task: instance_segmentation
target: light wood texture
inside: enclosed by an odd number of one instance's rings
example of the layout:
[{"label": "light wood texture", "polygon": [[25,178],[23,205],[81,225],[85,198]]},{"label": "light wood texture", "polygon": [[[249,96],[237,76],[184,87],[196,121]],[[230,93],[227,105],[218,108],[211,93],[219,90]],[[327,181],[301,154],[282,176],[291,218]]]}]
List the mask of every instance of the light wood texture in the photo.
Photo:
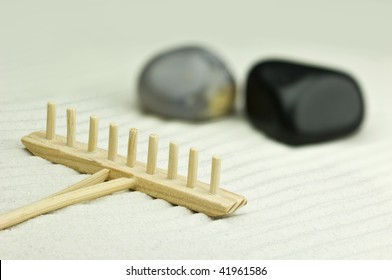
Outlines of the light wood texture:
[{"label": "light wood texture", "polygon": [[46,137],[49,141],[50,140],[54,139],[55,135],[56,121],[56,104],[52,102],[49,102],[47,105],[47,120],[46,133]]},{"label": "light wood texture", "polygon": [[149,137],[148,151],[147,166],[146,173],[151,175],[155,174],[156,168],[157,157],[158,149],[158,136],[155,134],[151,134]]},{"label": "light wood texture", "polygon": [[167,174],[168,179],[176,179],[178,174],[177,175],[178,169],[178,144],[175,142],[171,142],[169,147],[169,151],[168,170],[168,176]]},{"label": "light wood texture", "polygon": [[108,169],[102,169],[79,182],[65,189],[51,195],[48,197],[52,197],[79,189],[84,187],[91,186],[96,184],[101,183],[108,179],[109,177],[110,170]]},{"label": "light wood texture", "polygon": [[132,167],[134,167],[136,163],[137,145],[137,138],[138,132],[136,128],[132,128],[129,132],[128,146],[127,161],[127,166]]},{"label": "light wood texture", "polygon": [[209,185],[197,180],[193,189],[186,187],[188,178],[178,175],[176,180],[167,179],[167,171],[157,168],[154,177],[146,173],[146,163],[136,162],[135,167],[131,168],[127,166],[127,158],[119,155],[115,163],[107,158],[107,151],[99,148],[92,154],[87,152],[87,144],[76,142],[74,147],[67,147],[65,137],[58,135],[52,140],[46,140],[46,131],[39,131],[26,136],[22,138],[22,142],[26,147],[30,151],[35,155],[46,159],[52,162],[62,164],[83,173],[87,173],[91,174],[105,168],[110,170],[109,179],[114,179],[124,177],[128,178],[133,177],[137,183],[131,189],[143,192],[153,197],[163,199],[176,205],[184,206],[195,211],[200,212],[212,217],[218,217],[230,214],[246,204],[246,200],[243,196],[233,193],[221,188],[216,195],[211,195]]},{"label": "light wood texture", "polygon": [[89,133],[88,148],[88,152],[93,152],[96,150],[97,146],[98,137],[99,123],[99,118],[96,116],[90,116]]},{"label": "light wood texture", "polygon": [[221,162],[221,159],[217,156],[213,156],[212,159],[211,175],[210,186],[210,193],[212,194],[216,194],[218,191],[220,183]]},{"label": "light wood texture", "polygon": [[73,147],[75,143],[76,135],[76,112],[75,108],[68,108],[67,111],[67,145],[71,147]]},{"label": "light wood texture", "polygon": [[114,123],[111,123],[110,125],[109,132],[109,136],[108,155],[108,159],[112,161],[116,161],[117,157],[118,143],[118,125]]},{"label": "light wood texture", "polygon": [[198,152],[196,148],[191,148],[189,153],[188,172],[187,183],[187,187],[192,188],[194,188],[195,187],[197,182],[198,164]]},{"label": "light wood texture", "polygon": [[[112,193],[119,190],[123,190],[126,185],[127,188],[132,186],[135,180],[122,178],[105,183],[101,183],[108,178],[109,173],[109,169],[104,169],[77,183],[57,193],[38,201],[0,215],[0,230],[5,229],[35,217],[83,201],[92,199]],[[131,182],[123,180],[133,180]]]}]

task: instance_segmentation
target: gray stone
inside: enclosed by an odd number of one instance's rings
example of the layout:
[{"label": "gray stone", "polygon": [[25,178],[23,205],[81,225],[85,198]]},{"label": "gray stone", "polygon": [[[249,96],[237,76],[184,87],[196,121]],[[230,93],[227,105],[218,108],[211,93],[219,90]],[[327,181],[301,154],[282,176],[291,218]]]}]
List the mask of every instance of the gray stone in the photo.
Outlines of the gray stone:
[{"label": "gray stone", "polygon": [[158,114],[165,117],[171,117],[190,120],[202,120],[209,119],[227,114],[233,109],[235,94],[235,85],[233,77],[227,68],[219,58],[208,50],[198,47],[184,47],[161,53],[150,60],[142,71],[139,79],[138,90],[140,104],[148,111]]}]

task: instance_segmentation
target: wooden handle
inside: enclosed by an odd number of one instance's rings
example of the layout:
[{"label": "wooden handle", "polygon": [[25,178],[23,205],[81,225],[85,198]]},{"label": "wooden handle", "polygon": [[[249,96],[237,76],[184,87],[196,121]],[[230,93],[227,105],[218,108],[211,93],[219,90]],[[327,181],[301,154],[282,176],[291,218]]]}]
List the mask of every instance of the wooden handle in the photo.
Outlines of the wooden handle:
[{"label": "wooden handle", "polygon": [[63,190],[53,194],[48,197],[52,197],[69,192],[86,187],[98,184],[103,182],[108,179],[110,173],[110,169],[103,169],[97,172],[77,183]]},{"label": "wooden handle", "polygon": [[104,196],[119,191],[130,189],[135,185],[135,179],[125,178],[120,178],[114,180],[86,187],[61,194],[43,199],[34,203],[27,205],[4,214],[0,215],[0,230],[10,227],[40,215],[60,209],[70,205]]}]

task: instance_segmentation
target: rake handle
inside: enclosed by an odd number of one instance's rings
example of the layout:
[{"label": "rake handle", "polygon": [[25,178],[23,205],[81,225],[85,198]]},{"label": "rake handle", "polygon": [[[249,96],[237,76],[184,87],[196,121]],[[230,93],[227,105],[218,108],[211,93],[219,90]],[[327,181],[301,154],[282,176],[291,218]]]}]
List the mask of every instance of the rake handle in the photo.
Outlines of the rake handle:
[{"label": "rake handle", "polygon": [[10,227],[40,215],[54,211],[65,207],[71,205],[85,201],[94,199],[120,191],[131,189],[135,184],[135,179],[127,178],[120,178],[114,180],[82,188],[54,196],[49,197],[0,215],[0,230],[2,230]]}]

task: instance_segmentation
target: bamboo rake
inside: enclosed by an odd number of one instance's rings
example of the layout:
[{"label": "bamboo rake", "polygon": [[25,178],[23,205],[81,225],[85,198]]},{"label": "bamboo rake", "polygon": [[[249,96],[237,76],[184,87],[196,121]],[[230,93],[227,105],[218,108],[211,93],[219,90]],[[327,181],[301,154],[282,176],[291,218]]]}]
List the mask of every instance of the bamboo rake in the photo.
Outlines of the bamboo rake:
[{"label": "bamboo rake", "polygon": [[[246,199],[242,196],[228,191],[220,187],[221,159],[217,156],[212,157],[211,178],[210,185],[197,180],[198,166],[198,151],[195,147],[189,150],[188,174],[187,178],[177,174],[179,146],[176,142],[170,142],[169,153],[168,171],[157,168],[158,144],[158,135],[152,133],[149,138],[147,164],[136,161],[138,131],[134,128],[129,131],[128,150],[127,158],[118,154],[118,125],[114,123],[110,124],[108,150],[97,148],[99,119],[95,116],[90,116],[90,127],[88,144],[81,143],[76,141],[76,110],[72,108],[67,109],[67,137],[56,135],[56,103],[50,102],[47,107],[47,118],[46,131],[40,131],[34,132],[22,138],[22,142],[30,152],[54,163],[59,163],[83,173],[94,174],[88,178],[64,190],[44,199],[4,214],[0,215],[0,230],[42,214],[62,208],[76,203],[110,194],[117,191],[129,189],[140,191],[148,194],[153,197],[164,199],[173,204],[180,205],[212,217],[220,217],[232,213],[246,204]],[[109,182],[101,183],[105,180]]]}]

